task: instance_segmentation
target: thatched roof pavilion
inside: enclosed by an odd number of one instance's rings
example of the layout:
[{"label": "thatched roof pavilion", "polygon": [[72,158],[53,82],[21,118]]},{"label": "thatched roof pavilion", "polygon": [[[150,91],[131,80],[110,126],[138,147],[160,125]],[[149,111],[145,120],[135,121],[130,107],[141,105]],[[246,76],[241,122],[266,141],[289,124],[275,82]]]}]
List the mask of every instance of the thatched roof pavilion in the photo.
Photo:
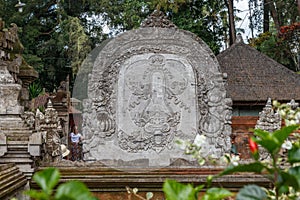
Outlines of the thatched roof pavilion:
[{"label": "thatched roof pavilion", "polygon": [[229,48],[222,52],[217,56],[222,72],[226,72],[228,76],[226,89],[227,89],[228,96],[232,98],[234,106],[243,105],[264,105],[269,97],[273,100],[284,102],[290,101],[291,99],[300,100],[300,75],[290,70],[269,57],[246,44],[244,44],[241,36],[239,34],[237,41]]}]

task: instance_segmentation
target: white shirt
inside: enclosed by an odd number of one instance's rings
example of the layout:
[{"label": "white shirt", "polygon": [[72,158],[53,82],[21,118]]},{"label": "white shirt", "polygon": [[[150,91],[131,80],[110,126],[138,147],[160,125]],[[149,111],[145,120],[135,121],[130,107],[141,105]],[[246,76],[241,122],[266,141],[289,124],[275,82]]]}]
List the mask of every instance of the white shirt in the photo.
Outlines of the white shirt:
[{"label": "white shirt", "polygon": [[72,131],[70,135],[71,137],[71,142],[76,143],[78,143],[80,139],[82,136],[80,133],[74,134]]}]

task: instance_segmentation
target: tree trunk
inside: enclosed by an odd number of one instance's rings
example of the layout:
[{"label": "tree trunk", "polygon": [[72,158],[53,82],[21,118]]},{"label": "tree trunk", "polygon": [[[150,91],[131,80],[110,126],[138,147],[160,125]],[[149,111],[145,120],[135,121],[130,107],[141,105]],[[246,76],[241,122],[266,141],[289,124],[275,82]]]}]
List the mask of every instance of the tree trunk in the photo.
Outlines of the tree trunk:
[{"label": "tree trunk", "polygon": [[274,22],[276,30],[278,31],[276,32],[280,32],[280,23],[279,19],[278,14],[273,1],[271,0],[265,0],[265,3],[269,6],[270,12]]},{"label": "tree trunk", "polygon": [[298,7],[298,11],[300,16],[300,0],[297,1]]},{"label": "tree trunk", "polygon": [[266,0],[264,0],[263,3],[263,13],[264,11],[263,18],[263,31],[264,33],[269,32],[269,22],[270,24],[269,17],[269,7]]},{"label": "tree trunk", "polygon": [[235,42],[236,38],[235,26],[234,21],[234,13],[233,4],[233,0],[229,0],[225,2],[227,3],[226,4],[228,8],[229,22],[229,31],[230,35],[229,33],[230,38],[229,45],[231,45]]}]

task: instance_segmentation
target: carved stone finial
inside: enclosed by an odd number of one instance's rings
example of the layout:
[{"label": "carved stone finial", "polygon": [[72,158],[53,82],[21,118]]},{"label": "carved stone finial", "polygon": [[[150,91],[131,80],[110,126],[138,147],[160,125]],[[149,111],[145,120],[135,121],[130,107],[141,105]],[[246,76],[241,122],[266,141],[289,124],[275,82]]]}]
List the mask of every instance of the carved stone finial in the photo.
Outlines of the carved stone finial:
[{"label": "carved stone finial", "polygon": [[47,108],[53,108],[52,102],[49,98],[47,105]]},{"label": "carved stone finial", "polygon": [[241,34],[242,33],[238,33],[236,37],[235,43],[245,43],[243,42],[243,38]]},{"label": "carved stone finial", "polygon": [[141,27],[152,27],[169,28],[178,28],[169,20],[168,20],[166,15],[161,11],[155,10],[152,14],[147,17],[142,24]]},{"label": "carved stone finial", "polygon": [[299,103],[296,103],[294,99],[293,99],[288,103],[286,104],[288,105],[292,108],[291,109],[295,110],[299,105]]},{"label": "carved stone finial", "polygon": [[271,108],[272,108],[272,102],[271,98],[268,98],[266,105],[266,107]]}]

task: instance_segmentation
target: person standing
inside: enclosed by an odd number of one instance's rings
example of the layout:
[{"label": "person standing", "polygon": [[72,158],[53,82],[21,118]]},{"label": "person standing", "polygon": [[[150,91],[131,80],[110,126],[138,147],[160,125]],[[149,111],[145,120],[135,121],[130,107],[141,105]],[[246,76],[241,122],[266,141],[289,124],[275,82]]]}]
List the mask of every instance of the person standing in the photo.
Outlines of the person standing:
[{"label": "person standing", "polygon": [[70,134],[70,145],[71,155],[70,160],[75,161],[79,161],[83,159],[82,146],[82,142],[83,138],[82,134],[79,133],[78,130],[77,126],[74,126],[73,130]]}]

